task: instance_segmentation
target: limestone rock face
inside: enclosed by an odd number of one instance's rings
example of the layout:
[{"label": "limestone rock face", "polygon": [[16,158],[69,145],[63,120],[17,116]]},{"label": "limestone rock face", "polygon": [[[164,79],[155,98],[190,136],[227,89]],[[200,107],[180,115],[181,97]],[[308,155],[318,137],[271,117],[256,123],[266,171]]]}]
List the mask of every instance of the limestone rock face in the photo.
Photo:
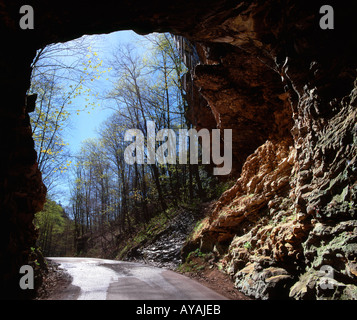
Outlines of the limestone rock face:
[{"label": "limestone rock face", "polygon": [[[286,298],[301,299],[356,299],[356,267],[357,245],[356,210],[356,159],[357,151],[356,118],[356,87],[350,94],[342,99],[338,112],[328,120],[305,120],[312,131],[306,129],[299,132],[295,127],[291,130],[297,136],[294,144],[290,146],[290,140],[284,140],[279,143],[266,142],[247,158],[239,178],[234,186],[222,195],[211,212],[202,223],[203,227],[193,233],[190,244],[191,250],[193,243],[202,250],[210,251],[216,246],[226,247],[225,254],[222,259],[226,272],[230,274],[238,289],[248,295],[262,299]],[[323,133],[316,128],[321,121],[326,122]],[[269,271],[278,269],[276,276],[272,276]],[[309,97],[305,96],[304,104],[309,104]],[[299,121],[295,126],[300,126]]]},{"label": "limestone rock face", "polygon": [[[356,229],[354,225],[356,217],[356,106],[356,72],[347,64],[356,65],[349,57],[357,48],[344,38],[346,50],[343,61],[338,58],[337,49],[331,41],[327,41],[328,35],[319,33],[312,27],[315,17],[308,18],[293,31],[291,21],[303,21],[303,8],[294,19],[291,15],[297,9],[293,7],[284,12],[293,19],[285,25],[295,36],[287,38],[282,52],[281,43],[275,41],[283,34],[284,22],[278,19],[269,37],[260,27],[273,18],[269,9],[260,11],[257,7],[248,6],[240,18],[234,19],[226,29],[237,29],[236,21],[240,26],[239,33],[221,37],[221,43],[204,44],[204,64],[195,69],[195,84],[210,106],[219,128],[234,128],[233,148],[236,168],[240,173],[235,185],[223,194],[214,207],[193,234],[186,247],[192,250],[195,246],[206,252],[220,247],[223,264],[238,288],[244,293],[260,299],[282,298],[305,299],[354,299],[357,284],[354,272],[356,265]],[[280,270],[273,278],[268,270]],[[183,255],[188,252],[184,246]],[[236,47],[228,51],[229,46]],[[346,19],[347,24],[352,20]]]},{"label": "limestone rock face", "polygon": [[0,107],[2,150],[0,172],[0,286],[8,291],[18,283],[18,267],[27,263],[30,250],[37,236],[32,223],[34,213],[42,208],[46,193],[37,166],[25,100],[31,73],[31,63],[38,48],[49,43],[70,40],[83,35],[129,29],[142,33],[169,31],[184,36],[196,45],[201,62],[187,77],[191,86],[190,106],[186,116],[199,128],[232,129],[235,185],[224,193],[193,235],[182,252],[199,247],[204,251],[216,249],[220,252],[224,268],[231,276],[237,287],[245,293],[260,299],[279,298],[308,299],[325,298],[354,298],[356,290],[356,203],[357,185],[356,62],[357,44],[354,38],[356,1],[333,2],[335,29],[321,30],[319,9],[326,1],[289,0],[247,1],[219,0],[173,1],[160,0],[152,2],[136,0],[89,2],[85,5],[72,1],[49,2],[45,0],[34,1],[35,30],[22,30],[19,26],[19,9],[23,2],[15,0],[0,0],[0,28],[5,49],[0,51],[0,88],[2,100]]}]

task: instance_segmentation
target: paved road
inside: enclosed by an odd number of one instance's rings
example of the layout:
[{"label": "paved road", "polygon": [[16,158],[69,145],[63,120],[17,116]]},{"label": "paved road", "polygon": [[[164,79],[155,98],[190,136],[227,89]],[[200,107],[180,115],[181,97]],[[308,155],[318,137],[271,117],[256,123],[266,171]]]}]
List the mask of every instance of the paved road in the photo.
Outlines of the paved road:
[{"label": "paved road", "polygon": [[63,292],[56,292],[56,297],[65,300],[175,300],[224,300],[226,298],[208,288],[189,278],[171,271],[142,264],[129,262],[90,258],[66,258],[54,257],[49,259],[60,264],[60,268],[65,269],[73,278],[72,284],[68,288],[63,288]]}]

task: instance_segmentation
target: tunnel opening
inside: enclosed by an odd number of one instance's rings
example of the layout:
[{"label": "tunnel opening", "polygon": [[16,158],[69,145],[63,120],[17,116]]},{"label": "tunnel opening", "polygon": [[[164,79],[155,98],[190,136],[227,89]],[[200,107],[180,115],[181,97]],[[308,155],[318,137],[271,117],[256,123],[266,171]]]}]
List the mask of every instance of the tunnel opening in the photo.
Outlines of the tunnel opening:
[{"label": "tunnel opening", "polygon": [[[86,141],[75,156],[65,150],[66,141],[61,133],[68,118],[88,110],[90,91],[91,86],[84,86],[85,78],[91,84],[102,71],[98,71],[102,63],[94,49],[83,40],[75,40],[73,48],[70,44],[53,44],[39,50],[32,63],[31,87],[27,92],[26,110],[29,114],[32,127],[32,137],[37,154],[36,163],[39,178],[44,184],[41,200],[34,212],[36,231],[32,225],[33,239],[25,244],[31,263],[38,263],[43,259],[36,253],[39,246],[45,255],[83,255],[104,256],[108,254],[108,247],[116,245],[118,238],[140,221],[147,223],[154,217],[164,213],[164,219],[170,217],[171,201],[176,207],[180,202],[180,196],[192,202],[209,200],[219,196],[218,192],[239,175],[246,158],[268,139],[278,141],[281,134],[288,135],[291,125],[287,95],[283,93],[278,75],[262,64],[252,74],[250,67],[260,62],[256,59],[249,60],[246,52],[226,44],[216,44],[209,46],[197,42],[194,46],[185,38],[166,34],[166,48],[156,39],[151,39],[152,44],[156,44],[156,50],[167,55],[166,59],[172,59],[171,66],[164,60],[166,93],[154,99],[154,87],[142,94],[143,86],[136,84],[141,73],[135,74],[135,69],[145,68],[137,65],[120,66],[133,76],[128,82],[137,86],[134,91],[128,84],[120,84],[130,92],[136,94],[136,101],[131,103],[132,110],[139,109],[141,118],[159,121],[157,129],[193,127],[198,130],[229,129],[233,131],[232,151],[233,155],[233,172],[228,179],[222,176],[220,180],[210,174],[205,166],[186,166],[183,171],[176,166],[175,170],[155,168],[157,163],[142,170],[136,166],[130,169],[128,175],[137,175],[125,188],[123,164],[115,163],[119,161],[118,149],[113,151],[112,160],[102,158],[98,161],[99,154],[106,154],[99,147],[105,140],[109,149],[109,141],[118,139],[109,134],[113,126],[131,127],[123,124],[123,120],[112,114],[102,130],[102,140]],[[74,161],[76,179],[72,179],[71,200],[57,200],[59,188],[52,188]],[[116,105],[128,103],[126,111],[116,112],[122,117],[125,112],[131,116],[131,126],[143,128],[143,122],[138,121],[138,113],[130,114],[130,97],[126,94]],[[276,91],[269,101],[264,100],[264,87],[257,81],[262,66],[267,70],[263,72],[270,91]],[[129,47],[117,60],[123,59],[130,63],[137,62]],[[76,50],[80,60],[72,55],[69,66],[58,58]],[[155,116],[147,106],[140,105],[144,99],[160,110]],[[70,110],[71,105],[76,105],[76,97],[81,95],[85,105]],[[103,170],[94,187],[89,180],[94,178],[96,170]],[[162,66],[153,66],[155,82],[162,81],[157,72]],[[175,94],[166,89],[170,80],[177,86]],[[109,180],[110,174],[117,175],[121,185]],[[117,170],[108,171],[110,160],[117,166]],[[181,94],[181,102],[174,106],[175,95]],[[170,122],[168,118],[180,117],[180,123]],[[102,234],[109,234],[110,240],[98,235],[99,228]],[[168,79],[174,71],[177,79]],[[150,173],[154,181],[145,181]],[[109,194],[121,194],[116,200]],[[101,249],[93,244],[101,240]],[[117,189],[108,187],[111,184],[117,185]],[[60,79],[70,80],[64,85]],[[284,119],[283,123],[277,123],[276,119]],[[149,199],[149,192],[157,194]],[[76,68],[83,68],[76,75]],[[166,52],[169,43],[171,52]],[[114,226],[104,227],[104,223]],[[93,59],[98,63],[94,67]],[[106,71],[114,67],[109,65]],[[91,68],[92,74],[86,71]]]},{"label": "tunnel opening", "polygon": [[[187,75],[184,79],[188,82],[187,88],[191,89],[189,96],[194,103],[191,104],[191,110],[188,111],[188,118],[192,119],[191,121],[198,129],[203,128],[218,128],[222,129],[227,128],[231,128],[231,124],[228,119],[231,113],[229,109],[224,110],[219,104],[217,108],[212,110],[209,105],[215,104],[215,100],[210,103],[209,104],[208,99],[213,99],[216,93],[209,88],[209,84],[207,85],[208,89],[205,95],[200,93],[202,85],[201,84],[199,89],[194,83],[191,75]],[[247,110],[251,106],[247,106],[243,102],[242,108],[234,118],[238,120],[241,128],[239,133],[234,132],[233,136],[234,138],[233,145],[235,146],[234,155],[238,160],[234,165],[236,172],[240,171],[246,157],[253,152],[256,148],[258,146],[264,142],[267,135],[267,131],[271,131],[271,125],[264,117],[255,122],[257,113],[246,116],[241,116],[240,114],[243,109]],[[212,64],[213,69],[216,65],[218,68],[223,65],[223,69],[233,61],[234,57],[230,56],[226,57],[226,52],[232,49],[234,50],[231,45],[225,44],[221,45],[217,44],[208,49],[206,46],[202,45],[197,49],[201,57],[208,65]],[[251,90],[250,84],[245,83],[245,89],[244,87],[242,79],[233,80],[237,75],[234,69],[238,68],[239,71],[243,71],[245,68],[234,66],[229,72],[224,71],[222,76],[220,70],[217,70],[217,76],[225,78],[226,77],[231,78],[228,80],[236,81],[233,87],[238,83],[242,88],[242,92]],[[38,150],[37,154],[40,155],[50,155],[57,152],[55,150],[48,147],[43,149],[43,142],[42,145],[42,149]],[[223,92],[232,99],[233,88],[214,88],[214,90]],[[36,212],[41,208],[44,202],[45,189],[42,187],[42,200],[40,200],[37,207],[32,211]],[[212,68],[208,66],[205,71],[204,67],[200,72],[201,78],[207,79],[206,70],[208,71],[208,74],[212,73]],[[82,232],[83,234],[80,242],[80,246],[84,247],[83,241],[85,232]],[[30,246],[28,242],[24,246],[31,250],[35,246]],[[38,167],[43,162],[37,157],[37,163]],[[28,111],[32,110],[29,103],[30,99],[28,96]],[[261,123],[265,123],[265,129],[259,128]],[[260,105],[264,104],[264,99],[260,98]],[[37,173],[38,179],[38,183],[41,178],[41,174]],[[200,186],[201,182],[198,183],[201,194],[202,192],[202,186]],[[258,129],[260,133],[258,139],[256,129]],[[260,92],[259,88],[254,89],[255,84],[252,89]],[[226,102],[228,106],[235,102]],[[241,137],[243,132],[247,136],[243,138]],[[44,176],[44,173],[42,173],[42,180],[46,180]],[[37,195],[33,198],[40,198],[37,191]],[[252,93],[247,91],[246,95],[250,95]],[[220,98],[224,106],[223,99],[226,97]],[[32,242],[37,238],[34,235]],[[15,202],[21,203],[20,199]],[[215,118],[212,117],[212,112],[215,116]],[[213,79],[213,83],[218,80]],[[44,102],[42,98],[40,102]],[[255,108],[259,109],[259,105]],[[236,126],[232,129],[236,130]],[[252,126],[256,128],[252,130]],[[79,219],[83,219],[82,215]],[[60,140],[58,144],[62,143]],[[191,177],[191,184],[193,180]],[[238,53],[241,54],[242,50]],[[192,198],[192,192],[190,192]],[[270,118],[270,123],[272,119]]]},{"label": "tunnel opening", "polygon": [[[120,42],[110,57],[103,62],[101,55],[106,55],[106,49],[99,54],[92,44],[98,41],[108,45],[108,40],[81,38],[71,42],[47,47],[38,51],[33,63],[32,81],[28,97],[38,96],[30,115],[37,156],[37,163],[47,190],[47,200],[43,210],[34,216],[39,232],[37,243],[45,256],[83,255],[108,257],[109,252],[114,257],[117,240],[141,223],[145,224],[160,213],[168,216],[167,211],[182,204],[198,201],[204,202],[218,197],[220,190],[238,175],[247,157],[267,141],[281,142],[281,136],[285,137],[282,146],[287,149],[293,143],[289,131],[292,126],[288,94],[283,92],[279,76],[256,58],[250,59],[247,53],[226,44],[213,46],[208,54],[205,45],[192,45],[186,38],[165,34],[152,34],[141,38],[132,36],[139,45],[122,44],[119,35],[115,41]],[[156,132],[162,129],[180,129],[193,127],[198,130],[229,129],[233,131],[232,152],[234,156],[233,171],[229,178],[223,177],[223,182],[210,174],[207,167],[202,165],[203,152],[200,148],[201,165],[165,165],[156,161],[148,165],[125,166],[124,151],[129,145],[124,143],[125,129],[139,128],[148,136],[148,121],[152,121]],[[98,94],[107,106],[94,116],[99,136],[75,143],[78,151],[66,150],[66,144],[72,144],[74,134],[62,134],[68,120],[81,114],[93,112]],[[70,176],[64,185],[65,195],[56,186],[67,172]],[[110,85],[104,85],[97,81],[103,74]],[[101,123],[97,120],[102,112],[106,114]],[[148,160],[148,141],[145,145],[145,155]],[[266,83],[258,82],[262,72]],[[87,130],[89,118],[82,121]],[[212,91],[210,83],[219,83]],[[268,95],[265,90],[275,93],[265,100]],[[109,79],[112,68],[116,74]],[[93,244],[101,242],[101,248]],[[145,49],[137,52],[138,46]],[[111,33],[108,39],[115,39]],[[252,71],[253,64],[258,71]]]},{"label": "tunnel opening", "polygon": [[[34,61],[31,87],[27,97],[37,96],[37,100],[30,115],[38,166],[47,189],[47,200],[43,210],[35,215],[35,223],[39,228],[38,244],[45,256],[88,255],[105,256],[114,255],[118,237],[122,238],[124,233],[130,233],[140,224],[146,224],[159,213],[167,216],[172,207],[196,199],[208,199],[214,196],[217,188],[213,186],[217,180],[202,164],[201,160],[193,167],[179,163],[166,163],[155,161],[148,164],[126,163],[124,155],[129,143],[124,143],[126,131],[132,129],[142,130],[149,140],[148,125],[157,134],[163,130],[186,130],[192,126],[185,117],[188,107],[186,99],[188,90],[183,80],[187,71],[200,61],[193,54],[194,47],[185,39],[168,34],[152,34],[141,37],[133,33],[125,32],[76,40],[72,42],[47,47],[39,51]],[[68,128],[67,122],[78,115],[80,129]],[[96,127],[96,135],[88,128],[91,120]],[[100,101],[106,107],[93,107],[96,103],[89,100]],[[145,145],[145,159],[149,158],[148,141]],[[98,48],[98,43],[102,43],[107,48]],[[183,151],[190,157],[188,146]],[[163,144],[157,141],[154,149]],[[102,82],[98,81],[102,74],[105,78]],[[167,149],[163,157],[168,157]],[[113,47],[109,54],[108,47]],[[100,243],[100,248],[93,243]],[[199,149],[200,157],[203,150]],[[61,191],[60,183],[64,184]]]}]

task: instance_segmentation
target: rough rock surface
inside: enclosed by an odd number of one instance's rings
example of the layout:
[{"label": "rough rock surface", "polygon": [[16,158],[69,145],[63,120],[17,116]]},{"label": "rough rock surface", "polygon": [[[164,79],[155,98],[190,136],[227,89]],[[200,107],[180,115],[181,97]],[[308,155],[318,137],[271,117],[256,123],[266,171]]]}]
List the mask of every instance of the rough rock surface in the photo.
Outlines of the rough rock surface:
[{"label": "rough rock surface", "polygon": [[[44,0],[30,1],[35,11],[35,30],[19,29],[19,8],[24,2],[0,0],[0,27],[5,49],[0,51],[0,86],[2,101],[0,108],[2,151],[0,170],[0,267],[0,286],[9,298],[11,289],[17,288],[19,267],[28,262],[31,249],[37,237],[32,224],[34,213],[42,208],[46,192],[37,167],[26,104],[26,95],[31,72],[31,63],[37,49],[49,43],[73,39],[84,34],[101,33],[130,28],[141,33],[168,31],[184,36],[196,44],[202,62],[192,74],[192,92],[200,95],[199,104],[191,105],[188,115],[199,127],[233,129],[234,172],[238,180],[233,188],[224,193],[211,213],[194,233],[191,240],[184,248],[183,253],[198,247],[204,250],[216,249],[224,258],[226,269],[239,289],[256,298],[353,298],[356,294],[356,201],[357,187],[356,62],[357,44],[354,38],[356,1],[330,1],[335,13],[335,30],[324,30],[319,27],[321,1],[293,0],[244,1],[222,0],[188,1],[105,1],[83,4],[71,1],[49,2]],[[333,268],[333,278],[328,276],[320,270],[324,265]]]},{"label": "rough rock surface", "polygon": [[137,247],[132,250],[126,255],[126,259],[130,261],[137,261],[149,264],[155,266],[174,270],[181,264],[181,249],[187,238],[192,231],[194,225],[197,219],[193,213],[189,210],[182,208],[179,214],[171,220],[166,228],[155,236],[151,241]]},{"label": "rough rock surface", "polygon": [[[237,288],[247,295],[262,299],[286,298],[303,299],[356,299],[357,238],[356,213],[357,169],[356,165],[357,149],[357,117],[356,104],[357,90],[355,87],[349,95],[343,98],[338,112],[330,118],[322,132],[317,129],[321,119],[316,121],[304,119],[313,130],[306,130],[306,135],[300,136],[301,131],[292,131],[297,133],[297,141],[292,147],[288,142],[276,143],[268,141],[257,149],[245,162],[240,177],[232,188],[223,194],[212,211],[201,223],[201,228],[197,229],[186,246],[192,250],[195,246],[208,251],[221,247],[223,261]],[[311,96],[304,96],[304,104],[309,105]]]},{"label": "rough rock surface", "polygon": [[[356,62],[352,62],[349,56],[357,48],[344,38],[345,55],[338,53],[334,42],[329,42],[322,36],[317,38],[312,27],[313,15],[299,26],[282,53],[279,43],[270,42],[256,27],[264,25],[256,11],[249,7],[238,21],[241,27],[239,36],[230,35],[223,41],[240,49],[227,50],[221,45],[206,46],[205,50],[208,65],[198,66],[195,71],[195,83],[210,106],[218,126],[235,129],[234,152],[238,169],[242,164],[241,174],[234,187],[223,194],[212,211],[202,222],[182,251],[184,257],[198,246],[203,251],[217,250],[221,252],[226,269],[239,289],[245,294],[262,299],[280,298],[307,299],[356,299],[356,213],[356,156],[357,152],[356,135]],[[274,69],[281,78],[280,90],[268,68]],[[270,17],[268,11],[261,12],[266,23]],[[280,23],[278,21],[273,35],[279,34]],[[219,59],[208,57],[218,51]],[[295,11],[296,7],[286,11],[287,16]],[[295,18],[303,20],[302,11]],[[322,50],[317,55],[317,42]],[[252,152],[248,148],[257,149],[254,153],[246,158]],[[235,73],[230,70],[234,67],[239,71]],[[234,54],[234,59],[224,59]],[[269,53],[273,56],[274,61],[269,59]]]}]

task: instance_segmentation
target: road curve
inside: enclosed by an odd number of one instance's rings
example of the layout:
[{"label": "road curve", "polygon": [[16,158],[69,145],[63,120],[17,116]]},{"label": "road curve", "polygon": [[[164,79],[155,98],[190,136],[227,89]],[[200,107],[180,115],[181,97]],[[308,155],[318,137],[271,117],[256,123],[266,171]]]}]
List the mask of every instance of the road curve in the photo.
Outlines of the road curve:
[{"label": "road curve", "polygon": [[137,263],[93,258],[70,258],[52,257],[48,259],[60,264],[60,268],[65,269],[73,278],[71,285],[66,288],[62,288],[63,292],[56,292],[55,298],[66,300],[227,300],[225,297],[189,278],[169,270],[159,268]]}]

